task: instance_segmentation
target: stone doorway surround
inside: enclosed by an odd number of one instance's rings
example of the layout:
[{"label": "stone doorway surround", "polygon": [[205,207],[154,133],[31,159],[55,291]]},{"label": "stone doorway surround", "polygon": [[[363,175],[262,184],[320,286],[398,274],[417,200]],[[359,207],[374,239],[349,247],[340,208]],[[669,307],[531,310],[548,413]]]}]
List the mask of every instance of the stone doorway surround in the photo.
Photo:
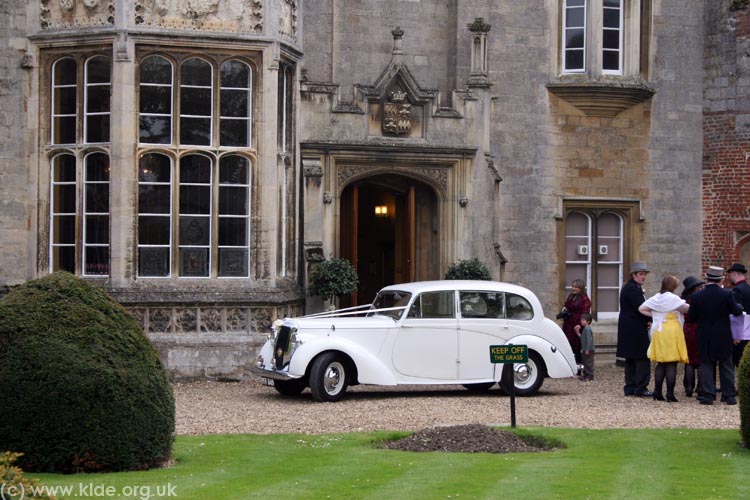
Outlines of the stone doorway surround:
[{"label": "stone doorway surround", "polygon": [[[398,144],[357,144],[303,143],[301,149],[303,172],[302,207],[303,218],[303,238],[306,266],[305,273],[309,274],[310,266],[322,260],[341,255],[341,196],[345,188],[352,183],[376,175],[393,174],[412,178],[421,182],[433,189],[437,203],[437,215],[440,222],[437,263],[441,270],[446,269],[460,253],[459,246],[466,238],[464,221],[472,169],[477,152],[475,148],[435,147]],[[314,300],[308,300],[308,311],[318,307]]]}]

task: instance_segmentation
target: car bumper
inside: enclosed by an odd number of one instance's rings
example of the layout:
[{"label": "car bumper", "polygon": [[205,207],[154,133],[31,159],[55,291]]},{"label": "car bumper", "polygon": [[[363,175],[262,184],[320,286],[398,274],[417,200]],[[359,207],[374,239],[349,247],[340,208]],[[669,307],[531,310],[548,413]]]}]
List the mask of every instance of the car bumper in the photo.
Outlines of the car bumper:
[{"label": "car bumper", "polygon": [[259,367],[250,367],[250,372],[263,378],[285,381],[298,379],[299,377],[292,376],[285,372],[277,371],[263,368]]}]

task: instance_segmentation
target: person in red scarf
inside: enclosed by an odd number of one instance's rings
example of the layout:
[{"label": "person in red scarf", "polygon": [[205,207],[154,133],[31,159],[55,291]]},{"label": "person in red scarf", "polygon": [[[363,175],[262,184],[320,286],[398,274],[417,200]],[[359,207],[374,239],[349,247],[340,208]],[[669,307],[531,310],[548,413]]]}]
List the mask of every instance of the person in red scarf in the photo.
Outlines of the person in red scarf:
[{"label": "person in red scarf", "polygon": [[580,338],[575,330],[575,326],[580,325],[581,314],[591,312],[591,303],[590,299],[586,293],[585,282],[581,279],[574,279],[571,284],[572,292],[568,295],[563,308],[562,316],[564,320],[562,328],[569,343],[573,351],[577,364],[582,363]]}]

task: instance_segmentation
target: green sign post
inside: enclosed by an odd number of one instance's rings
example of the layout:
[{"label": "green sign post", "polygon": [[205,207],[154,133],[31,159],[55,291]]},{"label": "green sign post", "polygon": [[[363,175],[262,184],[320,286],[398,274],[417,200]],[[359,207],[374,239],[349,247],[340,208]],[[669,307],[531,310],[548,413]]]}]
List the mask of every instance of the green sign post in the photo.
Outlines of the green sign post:
[{"label": "green sign post", "polygon": [[501,380],[501,385],[505,391],[510,396],[511,410],[511,424],[512,428],[516,428],[515,394],[515,390],[513,366],[514,363],[528,363],[528,346],[508,344],[509,345],[490,345],[490,361],[497,364],[500,363],[504,364]]}]

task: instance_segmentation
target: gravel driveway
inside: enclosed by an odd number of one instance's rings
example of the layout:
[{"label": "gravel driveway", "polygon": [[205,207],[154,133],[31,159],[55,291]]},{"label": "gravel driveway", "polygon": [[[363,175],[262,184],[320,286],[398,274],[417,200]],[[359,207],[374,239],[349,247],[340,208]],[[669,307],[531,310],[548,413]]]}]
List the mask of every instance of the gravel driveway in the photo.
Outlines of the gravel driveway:
[{"label": "gravel driveway", "polygon": [[[335,403],[318,403],[313,401],[308,389],[297,397],[282,397],[271,387],[262,386],[259,380],[232,383],[204,382],[174,385],[177,415],[176,433],[183,434],[248,433],[260,434],[281,433],[305,433],[310,434],[381,430],[419,430],[435,426],[470,424],[510,425],[510,399],[495,388],[486,393],[475,394],[457,386],[404,386],[396,388],[377,386],[352,386],[343,400]],[[602,429],[607,428],[739,428],[739,406],[730,406],[717,402],[712,406],[701,405],[693,398],[686,398],[678,382],[677,403],[658,402],[651,399],[622,396],[623,369],[611,364],[597,366],[596,381],[582,382],[576,379],[546,379],[540,393],[532,398],[516,398],[517,425]]]}]

